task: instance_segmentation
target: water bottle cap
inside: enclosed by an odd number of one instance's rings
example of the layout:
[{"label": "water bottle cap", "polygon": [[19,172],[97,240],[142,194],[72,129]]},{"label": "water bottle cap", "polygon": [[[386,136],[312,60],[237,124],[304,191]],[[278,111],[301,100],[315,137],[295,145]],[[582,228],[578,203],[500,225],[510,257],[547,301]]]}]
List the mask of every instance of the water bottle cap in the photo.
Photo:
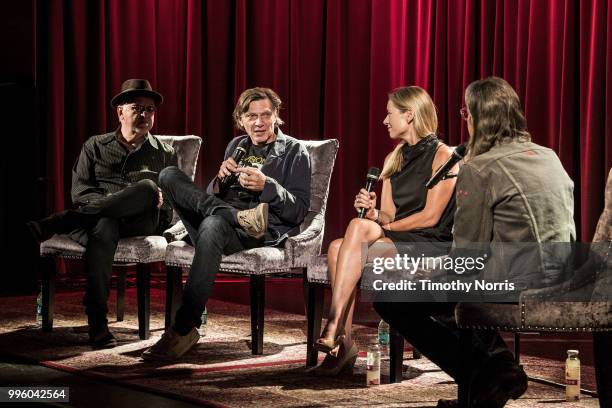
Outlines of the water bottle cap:
[{"label": "water bottle cap", "polygon": [[568,357],[569,356],[577,356],[579,353],[579,351],[577,350],[567,350]]}]

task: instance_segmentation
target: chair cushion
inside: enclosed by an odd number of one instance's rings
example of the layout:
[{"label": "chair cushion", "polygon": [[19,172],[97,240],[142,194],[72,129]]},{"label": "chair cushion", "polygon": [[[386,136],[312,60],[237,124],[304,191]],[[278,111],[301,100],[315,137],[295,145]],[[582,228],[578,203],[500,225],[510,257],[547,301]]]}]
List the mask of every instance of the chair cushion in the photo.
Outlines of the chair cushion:
[{"label": "chair cushion", "polygon": [[[284,248],[268,247],[261,247],[243,251],[227,256],[223,256],[221,264],[220,271],[249,275],[257,275],[270,273],[287,272],[292,271],[292,266],[289,258]],[[183,241],[176,241],[169,244],[166,251],[165,264],[171,266],[186,267],[190,267],[196,250],[190,245]]]},{"label": "chair cushion", "polygon": [[[164,260],[167,244],[165,239],[160,236],[141,236],[124,238],[120,240],[115,254],[114,261],[124,263],[144,263],[159,262]],[[64,235],[55,235],[50,239],[42,243],[40,247],[40,255],[47,257],[51,256],[78,259],[82,259],[85,252],[85,247]]]}]

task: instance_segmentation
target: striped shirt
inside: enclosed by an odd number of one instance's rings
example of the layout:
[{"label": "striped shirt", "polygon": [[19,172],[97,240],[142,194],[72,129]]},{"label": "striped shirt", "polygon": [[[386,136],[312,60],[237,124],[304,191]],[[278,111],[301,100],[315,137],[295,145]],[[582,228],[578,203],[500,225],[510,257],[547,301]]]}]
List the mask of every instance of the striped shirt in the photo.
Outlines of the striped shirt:
[{"label": "striped shirt", "polygon": [[[167,166],[177,166],[177,158],[173,148],[162,142],[153,135],[148,134],[143,143],[135,149],[131,151],[118,140],[120,136],[120,128],[115,131],[105,134],[93,136],[85,142],[72,171],[72,182],[71,195],[73,203],[78,206],[90,204],[103,197],[120,191],[131,184],[143,179],[153,180],[157,185],[159,172]],[[166,214],[160,214],[160,219],[170,220],[172,216],[171,207],[164,201],[161,212]]]}]

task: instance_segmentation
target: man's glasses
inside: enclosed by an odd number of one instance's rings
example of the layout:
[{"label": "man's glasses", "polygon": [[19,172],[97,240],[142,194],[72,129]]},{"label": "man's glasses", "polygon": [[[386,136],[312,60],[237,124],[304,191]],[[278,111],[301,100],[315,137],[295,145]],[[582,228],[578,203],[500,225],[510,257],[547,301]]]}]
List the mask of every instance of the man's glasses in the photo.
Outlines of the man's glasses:
[{"label": "man's glasses", "polygon": [[250,113],[246,113],[243,115],[244,119],[248,122],[255,122],[260,117],[263,122],[267,122],[271,120],[273,115],[274,115],[273,112],[264,112],[260,114]]},{"label": "man's glasses", "polygon": [[460,110],[460,114],[463,120],[467,121],[469,116],[469,114],[466,107],[462,107]]},{"label": "man's glasses", "polygon": [[155,113],[157,110],[156,106],[152,105],[147,105],[133,104],[131,105],[125,105],[125,106],[130,108],[133,113],[141,114],[144,112],[151,114]]}]

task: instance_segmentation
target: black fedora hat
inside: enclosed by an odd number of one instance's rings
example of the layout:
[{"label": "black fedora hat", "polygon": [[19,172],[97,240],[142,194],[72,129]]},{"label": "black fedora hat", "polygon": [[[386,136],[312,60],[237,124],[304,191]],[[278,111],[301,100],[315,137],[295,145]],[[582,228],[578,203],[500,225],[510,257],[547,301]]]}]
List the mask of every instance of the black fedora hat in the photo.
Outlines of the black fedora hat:
[{"label": "black fedora hat", "polygon": [[141,96],[149,97],[154,100],[156,105],[163,103],[163,96],[159,93],[153,90],[148,80],[144,79],[129,79],[124,81],[121,87],[121,91],[111,99],[111,104],[114,108],[121,104],[129,98]]}]

